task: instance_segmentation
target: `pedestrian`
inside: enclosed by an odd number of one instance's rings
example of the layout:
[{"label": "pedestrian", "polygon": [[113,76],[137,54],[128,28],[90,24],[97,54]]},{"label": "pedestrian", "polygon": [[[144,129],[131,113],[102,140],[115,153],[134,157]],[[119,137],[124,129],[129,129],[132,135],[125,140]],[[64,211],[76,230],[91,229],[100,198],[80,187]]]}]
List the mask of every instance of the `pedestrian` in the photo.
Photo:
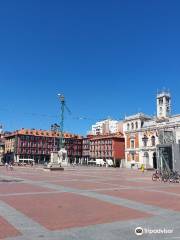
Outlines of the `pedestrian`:
[{"label": "pedestrian", "polygon": [[141,171],[144,172],[144,164],[142,164],[141,167]]},{"label": "pedestrian", "polygon": [[7,171],[8,169],[8,163],[6,161],[5,165]]},{"label": "pedestrian", "polygon": [[13,167],[12,163],[10,163],[9,168],[12,172],[13,169]]}]

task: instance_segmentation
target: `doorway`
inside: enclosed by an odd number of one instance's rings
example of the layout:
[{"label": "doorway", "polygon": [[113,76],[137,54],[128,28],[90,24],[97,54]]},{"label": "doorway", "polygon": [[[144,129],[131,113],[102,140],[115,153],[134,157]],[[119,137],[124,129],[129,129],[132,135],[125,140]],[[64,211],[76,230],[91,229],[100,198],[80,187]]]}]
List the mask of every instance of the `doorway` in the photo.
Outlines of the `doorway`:
[{"label": "doorway", "polygon": [[149,165],[149,153],[148,152],[144,152],[144,159],[143,164],[144,162],[145,166]]},{"label": "doorway", "polygon": [[156,169],[157,169],[157,159],[156,152],[154,152],[153,155],[153,168]]}]

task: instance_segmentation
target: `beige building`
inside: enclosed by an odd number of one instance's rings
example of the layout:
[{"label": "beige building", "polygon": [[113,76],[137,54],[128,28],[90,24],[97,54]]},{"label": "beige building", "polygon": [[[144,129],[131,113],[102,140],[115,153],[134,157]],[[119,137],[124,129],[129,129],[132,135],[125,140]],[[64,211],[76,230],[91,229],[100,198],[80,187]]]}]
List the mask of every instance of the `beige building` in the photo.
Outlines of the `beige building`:
[{"label": "beige building", "polygon": [[118,122],[120,121],[109,119],[105,119],[107,120],[100,121],[96,123],[93,126],[92,124],[91,131],[87,134],[92,135],[100,135],[115,134],[119,132],[122,132],[123,128],[123,122]]},{"label": "beige building", "polygon": [[[140,113],[125,118],[123,126],[123,129],[125,137],[125,155],[126,167],[130,167],[135,166],[140,167],[143,163],[146,168],[158,168],[158,165],[160,165],[158,151],[160,145],[164,145],[168,146],[172,148],[173,144],[180,144],[180,115],[171,115],[171,97],[169,92],[164,91],[157,94],[157,116],[153,117],[148,116],[142,113]],[[172,168],[173,163],[168,162],[171,168]],[[172,157],[173,159],[173,152],[171,152]]]}]

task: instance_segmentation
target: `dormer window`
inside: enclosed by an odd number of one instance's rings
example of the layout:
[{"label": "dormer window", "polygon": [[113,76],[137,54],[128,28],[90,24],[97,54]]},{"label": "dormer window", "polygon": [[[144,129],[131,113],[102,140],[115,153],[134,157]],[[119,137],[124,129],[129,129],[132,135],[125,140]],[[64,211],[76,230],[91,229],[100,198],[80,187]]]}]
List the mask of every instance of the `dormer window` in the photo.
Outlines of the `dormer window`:
[{"label": "dormer window", "polygon": [[136,129],[138,129],[138,122],[136,122]]},{"label": "dormer window", "polygon": [[134,130],[134,123],[132,123],[131,126],[132,130]]},{"label": "dormer window", "polygon": [[130,129],[130,124],[128,122],[127,127],[128,132]]}]

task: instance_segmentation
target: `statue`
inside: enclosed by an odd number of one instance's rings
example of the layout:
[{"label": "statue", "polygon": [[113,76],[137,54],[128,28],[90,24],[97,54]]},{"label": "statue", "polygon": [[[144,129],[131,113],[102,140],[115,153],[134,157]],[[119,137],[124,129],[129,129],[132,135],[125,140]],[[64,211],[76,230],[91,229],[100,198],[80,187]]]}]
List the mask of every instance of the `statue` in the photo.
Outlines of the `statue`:
[{"label": "statue", "polygon": [[65,149],[66,148],[62,148],[61,150],[57,152],[58,151],[51,152],[50,162],[48,164],[46,168],[47,169],[51,169],[55,170],[55,169],[59,170],[57,169],[62,169],[63,167],[68,165],[68,161],[67,152]]},{"label": "statue", "polygon": [[60,152],[59,150],[58,153],[58,163],[62,166],[67,166],[68,165],[68,161],[67,152],[65,149],[66,148],[61,148]]}]

